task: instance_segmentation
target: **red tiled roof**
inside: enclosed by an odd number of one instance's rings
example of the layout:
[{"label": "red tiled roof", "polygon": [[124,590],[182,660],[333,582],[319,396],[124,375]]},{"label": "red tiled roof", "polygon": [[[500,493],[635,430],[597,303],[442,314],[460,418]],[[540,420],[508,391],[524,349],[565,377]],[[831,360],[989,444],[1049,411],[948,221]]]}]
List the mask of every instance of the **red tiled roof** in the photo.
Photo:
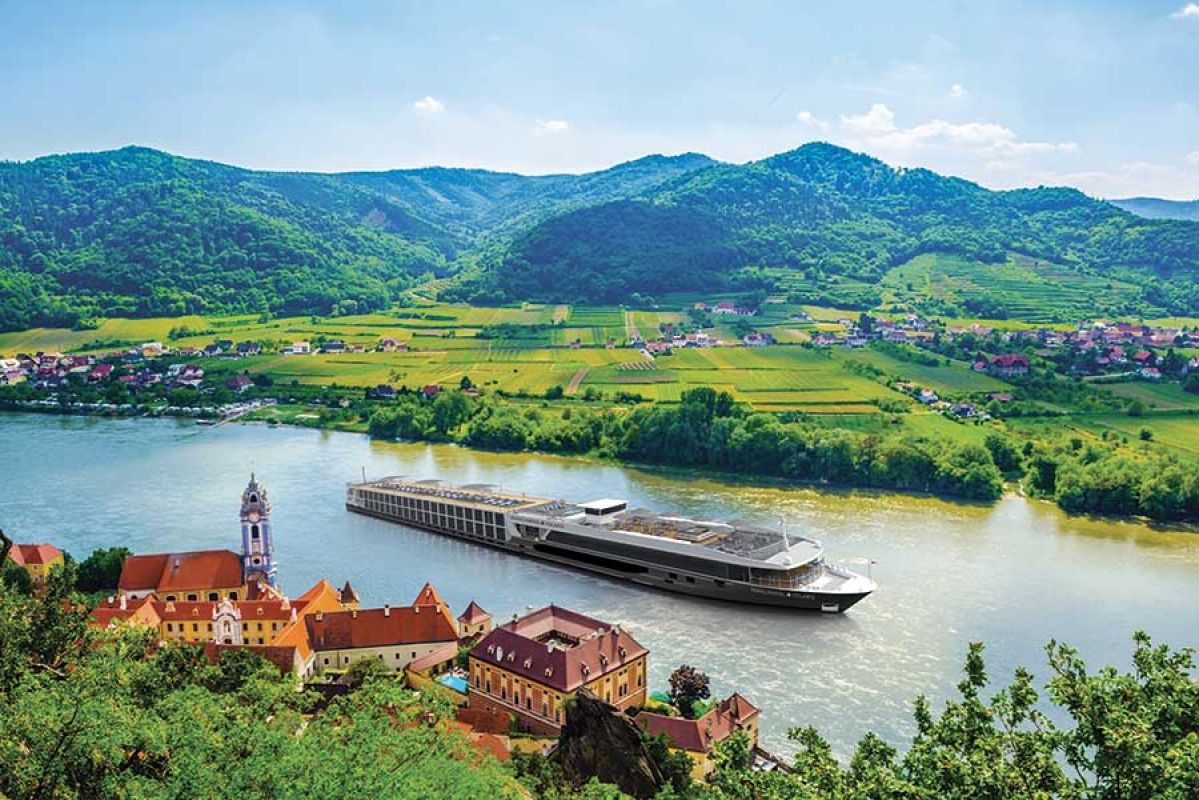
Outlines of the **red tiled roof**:
[{"label": "red tiled roof", "polygon": [[63,557],[62,551],[53,545],[44,543],[42,544],[14,544],[10,551],[10,558],[20,566],[35,565],[45,565]]},{"label": "red tiled roof", "polygon": [[159,592],[212,589],[241,586],[243,582],[242,563],[239,555],[229,550],[208,550],[191,552],[138,555],[128,556],[123,565],[118,587],[126,591],[153,590]]},{"label": "red tiled roof", "polygon": [[991,362],[995,366],[1008,368],[1012,367],[1021,366],[1028,367],[1029,363],[1027,356],[1020,354],[1002,354],[994,357]]},{"label": "red tiled roof", "polygon": [[204,646],[204,654],[208,661],[213,664],[219,663],[221,653],[227,650],[242,649],[248,649],[260,655],[275,666],[283,676],[290,675],[296,668],[296,647],[290,646],[266,645],[230,645],[207,642]]},{"label": "red tiled roof", "polygon": [[467,607],[457,619],[468,624],[474,624],[487,619],[491,619],[491,615],[480,606],[473,599]]},{"label": "red tiled roof", "polygon": [[[572,691],[610,671],[617,669],[649,652],[627,632],[582,614],[551,605],[494,629],[471,650],[472,657],[564,692]],[[561,644],[550,646],[549,640],[555,640]]]},{"label": "red tiled roof", "polygon": [[106,628],[113,622],[119,620],[127,620],[131,618],[145,605],[150,602],[148,598],[133,599],[117,598],[107,598],[94,608],[91,613],[91,624],[96,627]]},{"label": "red tiled roof", "polygon": [[413,602],[413,606],[446,606],[444,601],[431,583],[426,582]]},{"label": "red tiled roof", "polygon": [[714,744],[722,741],[759,713],[758,709],[739,694],[735,693],[695,720],[667,716],[644,711],[637,715],[636,720],[652,737],[663,733],[674,746],[692,752],[709,752]]},{"label": "red tiled roof", "polygon": [[448,643],[426,655],[411,661],[405,668],[419,674],[423,671],[455,659],[458,652],[458,644],[454,643]]},{"label": "red tiled roof", "polygon": [[449,615],[427,606],[386,608],[331,612],[304,616],[308,637],[313,648],[317,651],[387,646],[402,644],[442,642],[457,642],[457,631]]}]

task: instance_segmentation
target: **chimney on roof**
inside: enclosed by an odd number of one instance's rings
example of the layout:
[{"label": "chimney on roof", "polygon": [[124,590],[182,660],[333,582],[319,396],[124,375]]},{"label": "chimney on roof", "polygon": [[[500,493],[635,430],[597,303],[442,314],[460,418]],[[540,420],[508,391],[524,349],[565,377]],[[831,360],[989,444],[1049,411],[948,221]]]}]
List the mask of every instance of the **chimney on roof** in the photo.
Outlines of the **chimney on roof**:
[{"label": "chimney on roof", "polygon": [[323,621],[323,611],[318,610],[315,615],[315,618],[317,622]]},{"label": "chimney on roof", "polygon": [[389,617],[390,615],[390,605],[388,604],[384,604],[383,608],[385,617]]},{"label": "chimney on roof", "polygon": [[352,610],[351,615],[352,613],[352,618],[356,618],[358,613],[357,610]]}]

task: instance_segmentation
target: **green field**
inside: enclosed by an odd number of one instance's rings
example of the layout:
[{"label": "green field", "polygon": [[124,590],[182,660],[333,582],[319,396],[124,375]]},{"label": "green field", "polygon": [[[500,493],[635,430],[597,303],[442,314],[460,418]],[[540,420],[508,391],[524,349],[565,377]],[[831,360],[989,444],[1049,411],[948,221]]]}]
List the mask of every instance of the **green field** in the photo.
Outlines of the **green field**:
[{"label": "green field", "polygon": [[884,303],[907,303],[934,300],[960,304],[970,301],[1002,308],[1010,319],[1041,323],[1089,318],[1099,314],[1115,313],[1143,302],[1140,287],[1111,278],[1086,274],[1071,267],[1012,253],[1004,263],[989,264],[942,253],[924,253],[892,269],[883,277]]},{"label": "green field", "polygon": [[906,361],[872,349],[859,349],[839,353],[838,358],[865,363],[880,369],[889,376],[902,380],[912,381],[921,387],[931,389],[941,394],[955,394],[1005,391],[1011,388],[1008,384],[984,373],[975,372],[967,363],[954,361],[948,366],[930,366]]}]

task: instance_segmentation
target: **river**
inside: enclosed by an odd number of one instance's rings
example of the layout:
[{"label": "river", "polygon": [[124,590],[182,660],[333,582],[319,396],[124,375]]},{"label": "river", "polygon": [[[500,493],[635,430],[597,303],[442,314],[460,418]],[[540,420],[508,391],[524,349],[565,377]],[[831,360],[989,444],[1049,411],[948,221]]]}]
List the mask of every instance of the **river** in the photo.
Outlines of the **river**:
[{"label": "river", "polygon": [[[715,695],[737,689],[764,710],[763,743],[787,752],[786,728],[814,724],[844,757],[869,729],[900,745],[912,734],[911,702],[919,692],[941,700],[958,683],[968,641],[984,640],[989,672],[998,685],[1024,664],[1044,678],[1044,644],[1054,638],[1075,645],[1092,665],[1128,665],[1133,631],[1142,629],[1171,646],[1199,645],[1199,533],[1153,529],[1141,523],[1068,517],[1051,505],[1010,497],[993,506],[974,506],[918,497],[771,487],[528,454],[489,454],[450,446],[375,442],[361,435],[237,424],[206,428],[175,420],[125,420],[5,414],[0,415],[0,525],[18,541],[52,541],[81,559],[95,547],[125,545],[138,552],[239,546],[237,515],[241,491],[253,468],[271,493],[281,584],[294,597],[325,575],[336,584],[350,577],[367,605],[409,603],[425,581],[432,581],[456,612],[474,598],[499,619],[551,601],[626,626],[650,649],[651,687],[663,690],[671,668],[685,661],[709,673]],[[619,496],[635,505],[775,525],[783,517],[792,530],[821,538],[832,558],[872,557],[879,590],[844,615],[791,613],[698,600],[637,588],[348,513],[343,508],[344,485],[364,472],[371,478],[391,474],[499,484],[506,489],[578,500]]]}]

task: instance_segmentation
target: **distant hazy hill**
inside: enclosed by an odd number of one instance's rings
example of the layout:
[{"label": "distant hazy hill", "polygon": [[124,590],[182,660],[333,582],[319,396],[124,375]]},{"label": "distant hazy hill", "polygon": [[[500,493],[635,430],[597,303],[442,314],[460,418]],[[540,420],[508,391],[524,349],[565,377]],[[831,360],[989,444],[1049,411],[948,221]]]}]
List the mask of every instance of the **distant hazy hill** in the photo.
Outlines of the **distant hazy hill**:
[{"label": "distant hazy hill", "polygon": [[1199,304],[1193,280],[1199,272],[1199,225],[1187,222],[1147,221],[1072,189],[1046,188],[998,192],[922,169],[894,169],[875,159],[827,144],[815,144],[746,165],[721,164],[676,177],[636,197],[595,205],[549,218],[518,236],[477,281],[482,295],[491,290],[512,298],[616,300],[631,294],[717,288],[746,278],[746,268],[802,272],[811,285],[837,276],[874,284],[889,270],[924,251],[962,255],[983,264],[1004,262],[1012,251],[1076,269],[1102,272],[1143,283],[1152,302],[1174,306]]},{"label": "distant hazy hill", "polygon": [[[845,282],[874,291],[887,273],[922,252],[958,257],[955,280],[968,286],[968,264],[1001,265],[1019,253],[1055,269],[1120,280],[1121,301],[1177,310],[1199,309],[1199,223],[1146,220],[1067,188],[997,192],[925,170],[896,170],[874,159],[826,144],[814,144],[743,166],[718,163],[702,155],[651,156],[585,175],[526,176],[477,170],[440,168],[335,174],[261,172],[183,158],[144,148],[49,157],[23,163],[0,163],[0,329],[80,322],[99,315],[148,315],[215,312],[321,313],[378,310],[423,274],[462,274],[447,296],[479,300],[616,301],[673,290],[708,291],[740,286],[816,287]],[[992,291],[986,303],[1003,305],[1003,291]]]},{"label": "distant hazy hill", "polygon": [[254,171],[132,147],[116,151],[48,157],[25,163],[0,163],[0,329],[73,323],[97,315],[150,315],[271,310],[283,314],[384,308],[394,294],[424,272],[449,272],[452,260],[516,227],[535,222],[566,209],[636,194],[663,180],[714,163],[702,156],[650,157],[592,174],[530,177],[477,170],[429,169],[347,174],[279,173]]},{"label": "distant hazy hill", "polygon": [[1187,201],[1178,201],[1146,197],[1136,197],[1109,201],[1114,205],[1139,216],[1151,219],[1166,219],[1199,221],[1199,199]]}]

